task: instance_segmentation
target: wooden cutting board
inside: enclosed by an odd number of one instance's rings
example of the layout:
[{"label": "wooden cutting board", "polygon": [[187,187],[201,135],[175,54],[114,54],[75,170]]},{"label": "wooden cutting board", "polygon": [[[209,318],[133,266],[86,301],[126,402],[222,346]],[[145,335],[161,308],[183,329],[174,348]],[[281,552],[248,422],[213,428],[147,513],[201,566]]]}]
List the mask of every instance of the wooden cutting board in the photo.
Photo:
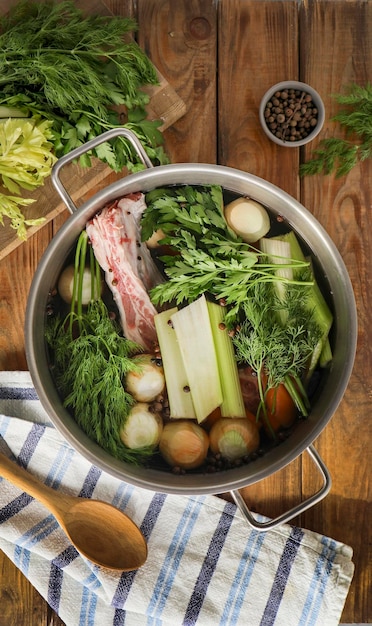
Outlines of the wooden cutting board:
[{"label": "wooden cutting board", "polygon": [[[82,168],[76,164],[69,164],[63,169],[61,177],[62,182],[66,181],[66,188],[77,206],[86,199],[87,195],[93,195],[95,188],[104,186],[106,180],[112,183],[114,178],[120,178],[126,175],[126,171],[114,176],[111,168],[96,159],[91,168]],[[147,108],[148,118],[161,120],[162,124],[160,129],[165,130],[186,113],[186,105],[165,78],[158,72],[159,84],[148,86],[144,89],[151,98]],[[44,186],[31,193],[25,193],[25,197],[34,198],[35,202],[26,209],[28,218],[43,217],[44,221],[41,225],[28,228],[27,234],[28,238],[67,208],[54,188],[50,179],[46,180]],[[18,238],[15,230],[11,228],[6,217],[3,226],[0,225],[0,261],[23,242]],[[99,0],[76,0],[75,4],[87,14],[117,14],[123,15],[123,4],[117,11],[109,10],[106,3]],[[5,14],[19,0],[2,0],[0,8],[0,15]]]}]

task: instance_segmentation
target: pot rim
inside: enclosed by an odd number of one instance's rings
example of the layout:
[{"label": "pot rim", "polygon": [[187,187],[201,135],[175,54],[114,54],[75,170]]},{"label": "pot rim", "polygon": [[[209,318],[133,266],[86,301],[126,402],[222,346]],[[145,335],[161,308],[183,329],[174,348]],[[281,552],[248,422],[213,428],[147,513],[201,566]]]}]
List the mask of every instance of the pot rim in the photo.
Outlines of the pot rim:
[{"label": "pot rim", "polygon": [[[115,477],[140,487],[167,493],[200,494],[218,493],[241,488],[259,481],[284,467],[302,453],[317,437],[331,418],[341,401],[351,374],[355,357],[357,334],[357,321],[355,301],[350,279],[340,253],[326,231],[309,211],[285,191],[257,176],[227,166],[195,163],[180,163],[152,168],[130,175],[106,187],[91,198],[70,217],[51,241],[36,270],[27,302],[25,329],[26,357],[32,379],[40,400],[57,430],[88,460]],[[213,474],[187,474],[180,477],[167,472],[146,469],[128,465],[113,458],[96,444],[87,438],[62,405],[54,385],[45,348],[40,350],[43,332],[40,316],[44,315],[48,291],[57,277],[61,266],[78,235],[90,218],[107,203],[126,194],[136,191],[148,191],[153,188],[171,184],[218,184],[230,191],[250,196],[266,205],[277,215],[284,215],[289,227],[293,227],[313,253],[330,286],[330,290],[335,309],[335,340],[338,350],[328,376],[333,385],[330,399],[321,393],[315,404],[320,404],[321,415],[314,416],[312,411],[307,420],[303,420],[287,440],[249,465]],[[317,252],[313,248],[312,237],[316,232]]]}]

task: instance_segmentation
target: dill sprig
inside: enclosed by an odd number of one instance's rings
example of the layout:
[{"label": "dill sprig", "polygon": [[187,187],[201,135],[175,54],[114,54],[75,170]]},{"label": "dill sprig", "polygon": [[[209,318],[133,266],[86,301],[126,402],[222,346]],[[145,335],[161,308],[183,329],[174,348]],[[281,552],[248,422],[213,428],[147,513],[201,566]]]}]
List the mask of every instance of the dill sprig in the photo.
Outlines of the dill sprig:
[{"label": "dill sprig", "polygon": [[338,104],[345,107],[331,119],[337,122],[345,132],[345,137],[334,137],[323,139],[313,153],[312,159],[300,166],[300,175],[330,174],[334,171],[337,178],[347,174],[360,162],[372,157],[372,85],[368,83],[365,87],[354,84],[349,87],[348,93],[333,95]]},{"label": "dill sprig", "polygon": [[[258,282],[251,287],[242,306],[244,318],[233,339],[238,362],[248,364],[257,375],[258,387],[261,401],[257,413],[262,415],[268,420],[265,404],[265,395],[268,389],[284,384],[302,416],[307,416],[309,407],[309,399],[301,381],[304,371],[320,337],[320,329],[309,313],[306,307],[307,290],[306,283],[301,286],[291,283],[287,285],[285,300],[278,300],[270,283]],[[286,325],[281,324],[278,312],[286,310]],[[263,374],[267,379],[266,389],[263,385]]]},{"label": "dill sprig", "polygon": [[95,259],[92,247],[89,246],[90,263],[92,272],[92,298],[86,309],[81,304],[82,274],[84,269],[87,249],[87,234],[84,230],[79,237],[76,250],[73,298],[68,316],[55,315],[48,318],[46,329],[46,340],[51,350],[54,378],[65,407],[71,410],[72,415],[87,436],[115,457],[132,464],[141,463],[153,453],[152,449],[145,448],[133,450],[126,447],[120,439],[120,430],[134,403],[134,398],[124,389],[123,382],[128,371],[139,371],[140,367],[131,357],[142,350],[140,346],[123,337],[119,325],[110,318],[106,305],[99,295],[101,278],[99,265]]}]

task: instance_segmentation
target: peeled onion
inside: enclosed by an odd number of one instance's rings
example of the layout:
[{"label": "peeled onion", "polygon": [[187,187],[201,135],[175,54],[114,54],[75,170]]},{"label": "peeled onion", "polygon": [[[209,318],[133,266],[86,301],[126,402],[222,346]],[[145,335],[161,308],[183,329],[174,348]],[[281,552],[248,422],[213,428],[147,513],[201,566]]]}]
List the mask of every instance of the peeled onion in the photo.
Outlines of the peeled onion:
[{"label": "peeled onion", "polygon": [[170,466],[185,469],[193,469],[199,467],[204,461],[207,455],[209,444],[209,439],[207,434],[204,429],[194,422],[187,420],[177,420],[169,422],[164,426],[159,444],[159,449],[164,459]]},{"label": "peeled onion", "polygon": [[239,459],[256,451],[259,445],[260,439],[258,428],[256,424],[246,418],[222,418],[214,423],[209,434],[211,451],[215,454],[220,454],[226,459],[233,461]]},{"label": "peeled onion", "polygon": [[[74,266],[69,264],[62,272],[59,278],[57,288],[61,297],[66,303],[71,304],[73,294],[74,278]],[[84,269],[82,287],[82,305],[88,305],[92,298],[91,291],[92,293],[92,284],[91,271],[88,267]]]},{"label": "peeled onion", "polygon": [[150,411],[148,403],[137,403],[131,410],[120,432],[120,437],[122,441],[128,448],[135,449],[146,447],[156,447],[159,442],[163,428],[163,423],[160,415]]},{"label": "peeled onion", "polygon": [[126,375],[125,384],[126,390],[139,402],[151,402],[164,391],[165,384],[165,380],[163,367],[157,363],[155,357],[150,354],[142,354],[132,358],[139,366],[141,371],[131,371]]},{"label": "peeled onion", "polygon": [[242,197],[237,199],[226,205],[224,212],[226,220],[231,229],[247,243],[253,243],[257,241],[268,233],[270,229],[270,220],[269,215],[265,207],[259,203],[251,199]]}]

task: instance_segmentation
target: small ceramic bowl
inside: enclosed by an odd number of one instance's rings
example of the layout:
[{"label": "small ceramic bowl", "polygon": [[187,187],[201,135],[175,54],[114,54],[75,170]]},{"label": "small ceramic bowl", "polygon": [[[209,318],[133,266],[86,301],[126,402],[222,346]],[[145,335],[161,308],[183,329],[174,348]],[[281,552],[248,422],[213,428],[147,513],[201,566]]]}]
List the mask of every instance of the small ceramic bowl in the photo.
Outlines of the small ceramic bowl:
[{"label": "small ceramic bowl", "polygon": [[259,106],[259,119],[265,133],[272,141],[282,146],[291,147],[298,147],[306,144],[314,139],[322,129],[325,119],[325,109],[324,104],[318,92],[309,85],[298,81],[284,81],[273,85],[264,95]]}]

